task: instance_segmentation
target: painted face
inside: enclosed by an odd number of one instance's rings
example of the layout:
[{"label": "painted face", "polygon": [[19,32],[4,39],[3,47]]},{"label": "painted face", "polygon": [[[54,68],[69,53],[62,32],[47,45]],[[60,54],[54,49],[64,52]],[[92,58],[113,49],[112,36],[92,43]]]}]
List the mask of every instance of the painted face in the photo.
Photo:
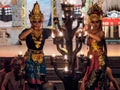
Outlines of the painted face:
[{"label": "painted face", "polygon": [[100,28],[100,21],[99,20],[97,21],[91,21],[91,26],[94,28],[92,29],[96,29],[95,30]]},{"label": "painted face", "polygon": [[36,21],[32,21],[32,26],[34,30],[38,30],[42,28],[42,22],[38,20],[34,20]]}]

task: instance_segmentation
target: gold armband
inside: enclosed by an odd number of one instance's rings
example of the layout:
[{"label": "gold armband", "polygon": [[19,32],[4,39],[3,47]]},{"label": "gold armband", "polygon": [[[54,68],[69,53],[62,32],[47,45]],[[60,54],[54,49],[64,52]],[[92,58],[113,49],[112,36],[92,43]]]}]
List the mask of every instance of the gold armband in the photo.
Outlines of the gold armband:
[{"label": "gold armband", "polygon": [[31,28],[28,30],[31,32],[34,30]]},{"label": "gold armband", "polygon": [[32,29],[28,30],[31,32],[32,32]]}]

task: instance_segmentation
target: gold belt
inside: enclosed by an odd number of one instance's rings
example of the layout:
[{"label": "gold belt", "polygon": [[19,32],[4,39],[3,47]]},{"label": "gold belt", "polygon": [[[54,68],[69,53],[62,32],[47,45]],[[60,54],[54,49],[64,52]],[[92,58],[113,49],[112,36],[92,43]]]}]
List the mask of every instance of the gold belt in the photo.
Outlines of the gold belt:
[{"label": "gold belt", "polygon": [[43,53],[43,50],[36,50],[28,49],[28,52],[32,53],[37,54]]},{"label": "gold belt", "polygon": [[28,52],[30,52],[32,56],[32,60],[40,64],[43,62],[43,57],[44,55],[42,50],[33,50],[29,49]]},{"label": "gold belt", "polygon": [[39,54],[32,54],[32,60],[40,64],[43,62],[43,53]]}]

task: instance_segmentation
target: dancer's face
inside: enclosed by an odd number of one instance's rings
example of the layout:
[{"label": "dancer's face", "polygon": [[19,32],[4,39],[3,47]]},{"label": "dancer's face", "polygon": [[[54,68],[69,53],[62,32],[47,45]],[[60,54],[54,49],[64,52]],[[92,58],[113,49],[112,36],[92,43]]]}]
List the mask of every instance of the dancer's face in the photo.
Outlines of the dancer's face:
[{"label": "dancer's face", "polygon": [[96,30],[100,28],[100,21],[98,20],[96,21],[91,21],[91,26],[94,27],[92,28]]},{"label": "dancer's face", "polygon": [[42,22],[38,20],[34,20],[36,21],[32,21],[32,27],[34,30],[38,30],[42,28]]}]

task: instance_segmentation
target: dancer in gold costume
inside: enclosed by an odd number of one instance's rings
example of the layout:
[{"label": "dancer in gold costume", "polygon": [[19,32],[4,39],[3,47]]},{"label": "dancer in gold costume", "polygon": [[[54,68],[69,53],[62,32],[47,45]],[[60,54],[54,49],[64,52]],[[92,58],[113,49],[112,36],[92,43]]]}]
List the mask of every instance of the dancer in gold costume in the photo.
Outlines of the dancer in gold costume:
[{"label": "dancer in gold costume", "polygon": [[32,10],[29,15],[29,18],[31,23],[31,27],[24,30],[22,32],[19,36],[20,40],[25,40],[26,42],[27,47],[28,49],[26,53],[25,54],[25,60],[26,60],[25,64],[26,78],[28,82],[28,84],[31,88],[35,89],[39,90],[37,89],[42,90],[40,89],[41,87],[45,82],[46,69],[44,57],[43,49],[45,41],[50,35],[51,34],[51,30],[49,29],[43,28],[43,25],[44,17],[41,11],[40,12],[40,8],[38,3],[37,1],[34,5],[33,9]]}]

